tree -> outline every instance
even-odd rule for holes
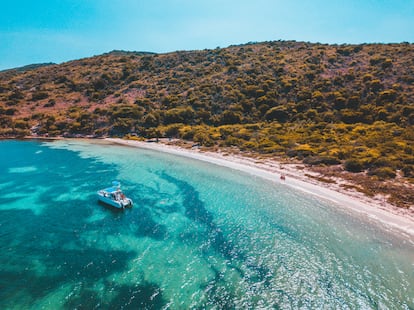
[[[143,124],[146,128],[149,128],[158,126],[159,122],[159,118],[156,114],[152,113],[148,113],[148,114],[144,116],[142,120]]]
[[[164,123],[167,124],[178,123],[182,123],[189,124],[194,122],[194,117],[195,113],[194,110],[190,107],[182,107],[178,108],[173,108],[166,111],[164,115]]]

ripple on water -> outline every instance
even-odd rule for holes
[[[26,166],[22,167],[12,167],[8,169],[9,171],[9,173],[28,173],[32,172],[37,171],[37,168],[34,166]]]

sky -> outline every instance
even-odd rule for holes
[[[334,44],[414,42],[414,0],[248,0],[77,0],[0,0],[0,70],[36,63],[52,62],[59,63],[100,54],[114,50],[143,51],[162,53],[180,50],[211,49],[250,42],[281,40],[291,40]]]

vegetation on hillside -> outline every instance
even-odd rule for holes
[[[53,136],[119,136],[132,135],[145,138],[167,137],[191,140],[206,146],[234,146],[244,151],[297,158],[310,165],[341,165],[347,171],[357,173],[364,171],[374,180],[383,180],[401,177],[412,182],[414,178],[414,45],[406,43],[396,44],[330,45],[288,41],[276,41],[235,46],[199,51],[181,51],[165,54],[138,53],[117,51],[99,56],[48,66],[30,67],[26,70],[11,70],[0,72],[0,136],[48,135]]]

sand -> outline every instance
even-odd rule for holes
[[[382,227],[399,235],[403,234],[407,238],[414,243],[414,216],[411,210],[398,208],[386,203],[384,198],[378,197],[370,198],[359,192],[344,189],[340,184],[325,183],[306,176],[309,172],[302,166],[285,164],[274,160],[259,160],[241,155],[237,155],[218,152],[202,151],[196,147],[190,149],[164,143],[146,142],[132,140],[114,139],[105,139],[112,143],[120,144],[135,147],[148,149],[191,158],[242,171],[278,183],[283,183],[298,190],[317,196],[322,199],[328,200],[335,203],[336,206],[352,212],[360,217],[362,216],[371,222],[377,223]],[[286,176],[284,180],[280,179],[282,175]]]

